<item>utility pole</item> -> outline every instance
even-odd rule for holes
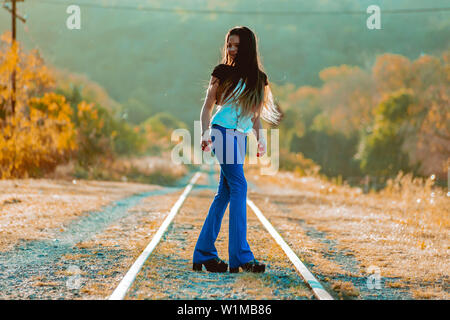
[[[13,47],[15,43],[16,39],[16,17],[20,19],[21,21],[25,23],[26,19],[17,14],[16,9],[16,2],[22,2],[25,0],[4,0],[4,2],[12,2],[12,9],[8,4],[4,3],[3,5],[3,9],[4,8],[10,12],[12,17],[12,42],[11,46]],[[11,77],[12,89],[11,100],[12,112],[13,116],[15,112],[16,98],[16,70],[15,66],[14,66]]]

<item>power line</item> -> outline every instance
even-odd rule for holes
[[[196,9],[174,8],[163,8],[140,6],[124,6],[104,5],[88,3],[72,3],[57,1],[45,0],[33,1],[36,3],[62,5],[66,6],[75,4],[80,6],[94,8],[120,10],[130,10],[137,11],[158,12],[179,13],[202,14],[229,14],[233,15],[237,14],[250,15],[367,15],[366,11],[349,10],[339,11],[244,11],[222,10],[208,10]],[[397,14],[420,13],[443,12],[450,12],[450,7],[445,7],[441,8],[422,8],[400,9],[382,10],[382,14]]]

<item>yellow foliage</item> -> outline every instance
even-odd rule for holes
[[[53,87],[55,83],[53,75],[40,56],[38,50],[33,50],[29,53],[24,52],[17,40],[11,47],[11,36],[9,32],[6,32],[0,36],[0,110],[11,112],[11,106],[6,104],[11,98],[11,74],[14,69],[16,70],[16,102],[26,105],[27,99],[32,96],[40,96]]]
[[[11,47],[11,36],[8,32],[0,36],[0,83],[8,85],[0,85],[0,178],[16,178],[34,176],[53,170],[56,165],[68,158],[76,148],[76,130],[71,120],[72,110],[70,106],[66,101],[64,96],[48,92],[54,83],[52,75],[44,64],[37,51],[28,53],[23,52],[18,42]],[[16,69],[16,111],[13,116],[10,103],[12,90],[10,80],[11,72]]]
[[[68,158],[76,148],[75,137],[76,139],[76,131],[70,118],[71,110],[64,97],[53,93],[47,93],[41,98],[30,98],[28,102],[29,113],[27,117],[23,112],[16,112],[15,116],[10,116],[1,122],[2,134],[0,134],[0,171],[2,179],[16,177],[20,178],[38,175],[42,173],[51,171],[60,163],[68,159]],[[24,110],[22,106],[19,110]]]

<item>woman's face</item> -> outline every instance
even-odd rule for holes
[[[238,51],[239,41],[240,40],[238,35],[232,35],[228,37],[227,49],[228,55],[234,60],[236,56]]]

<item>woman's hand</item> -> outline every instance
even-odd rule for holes
[[[264,139],[260,139],[258,142],[258,146],[257,157],[262,157],[266,152],[266,141]]]
[[[212,142],[210,134],[210,130],[208,128],[203,134],[201,140],[201,147],[202,151],[209,152],[210,150],[210,149],[209,145],[213,143]]]

